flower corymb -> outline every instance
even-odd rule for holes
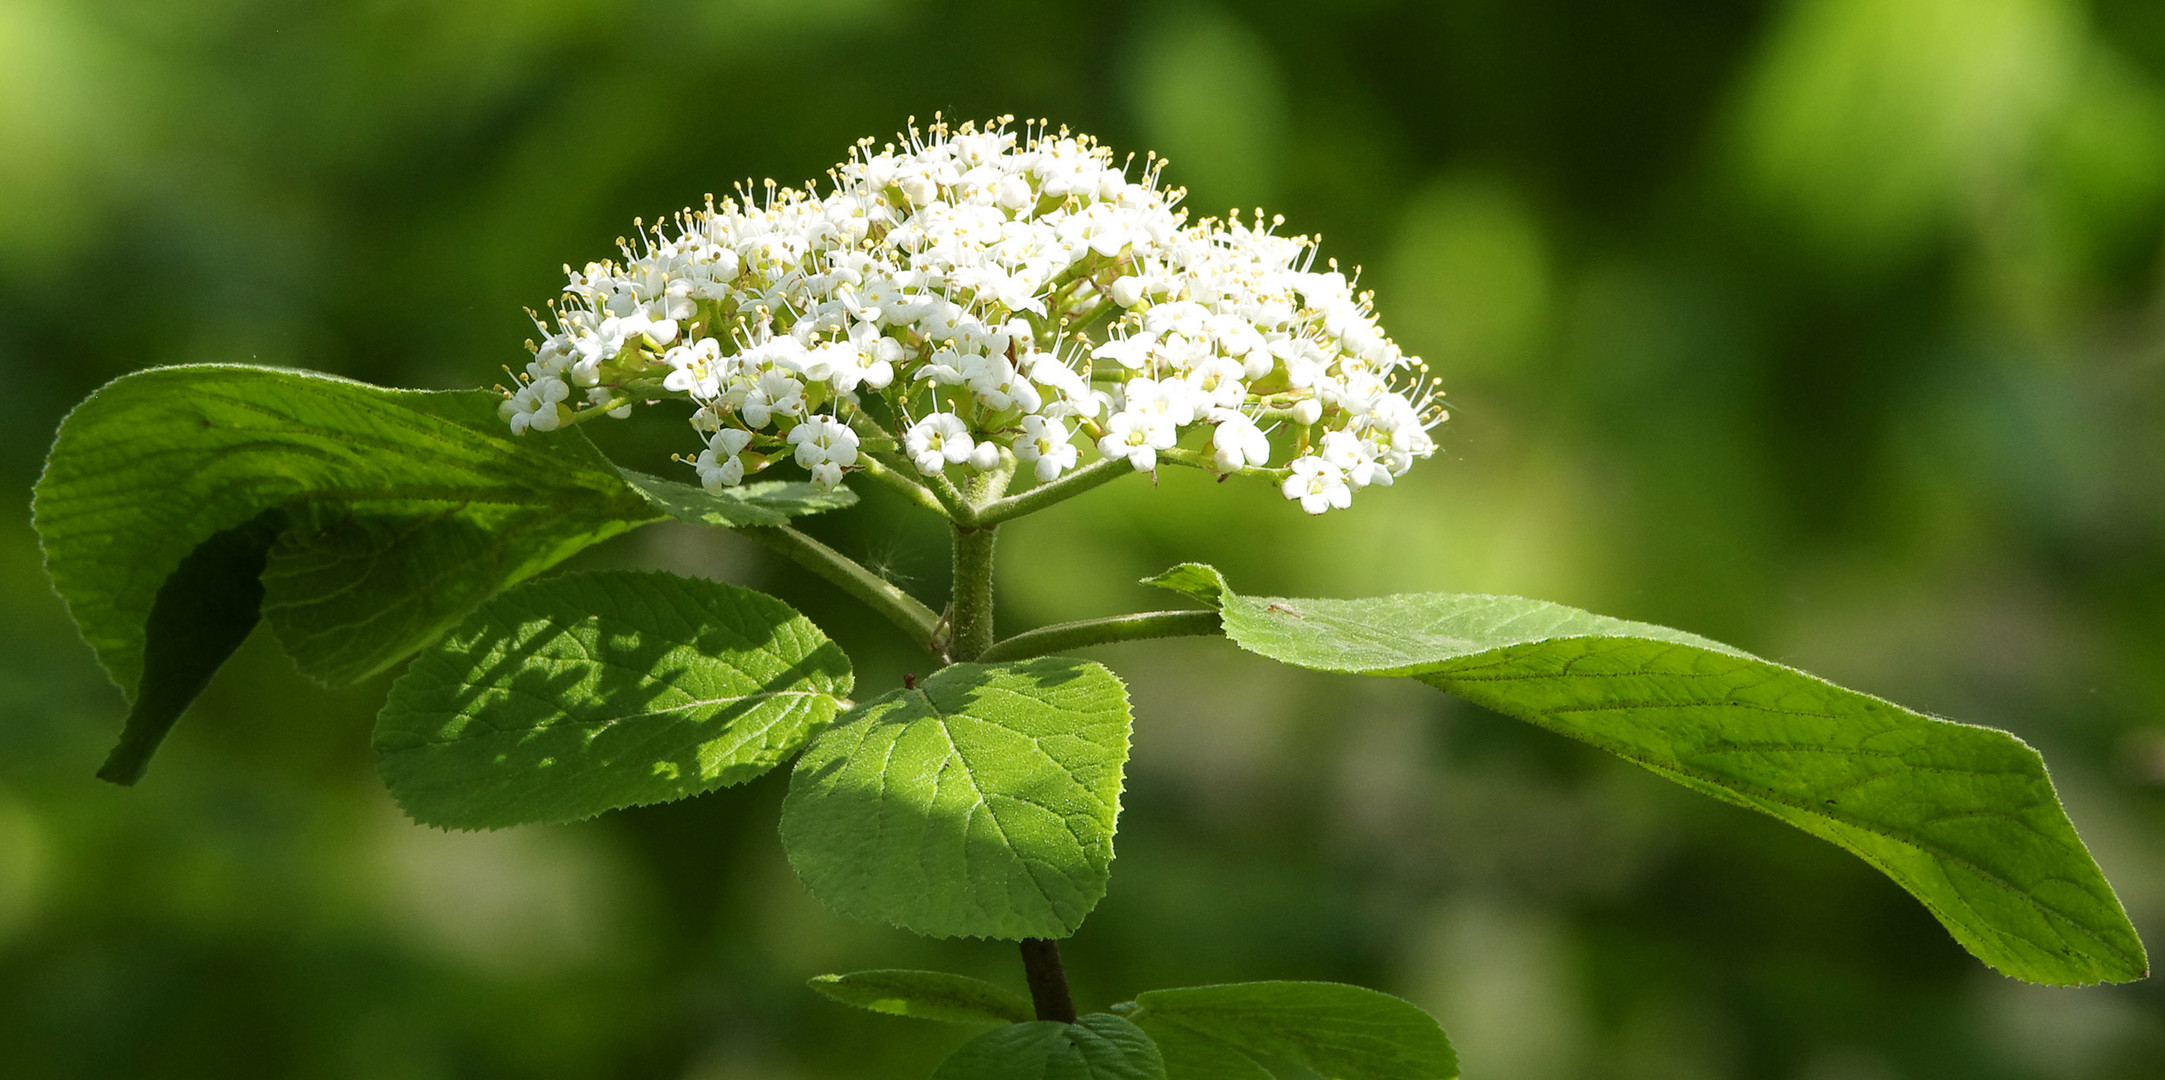
[[[1348,505],[1353,490],[1389,482],[1436,449],[1428,430],[1447,417],[1424,364],[1402,352],[1377,326],[1371,300],[1331,263],[1316,271],[1313,239],[1274,233],[1281,220],[1231,214],[1189,223],[1178,188],[1161,187],[1162,160],[1120,162],[1088,137],[1000,120],[986,127],[935,125],[877,149],[866,139],[831,174],[831,187],[748,189],[640,232],[621,257],[573,270],[525,370],[500,411],[515,432],[548,431],[598,413],[624,417],[635,402],[688,399],[705,446],[692,464],[709,490],[732,485],[786,457],[826,485],[890,458],[929,477],[1024,473],[1046,484],[1078,466],[1084,449],[1149,472],[1162,458],[1228,473],[1264,473],[1311,514]]]

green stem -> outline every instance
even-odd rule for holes
[[[1038,510],[1083,493],[1130,473],[1132,469],[1126,458],[1104,458],[1050,483],[1039,485],[1016,495],[996,500],[976,509],[974,520],[982,524],[994,524]]]
[[[869,454],[860,454],[859,466],[866,475],[900,492],[914,504],[943,516],[947,515],[947,510],[929,490],[888,465],[880,459]]]
[[[977,523],[977,510],[954,484],[947,477],[944,471],[926,478],[925,485],[943,507],[950,518],[959,525],[973,525]]]
[[[993,644],[994,566],[998,524],[972,525],[958,521],[953,528],[953,578],[946,655],[951,661],[968,662],[986,659]],[[1046,939],[1024,939],[1019,946],[1037,1018],[1073,1024],[1076,1014],[1056,942]],[[1005,486],[1007,477],[997,474],[972,481],[972,493],[983,499],[995,498]]]
[[[1220,616],[1216,611],[1191,610],[1141,613],[1058,624],[1022,633],[995,643],[977,658],[983,662],[1006,661],[1042,656],[1077,648],[1126,641],[1185,636],[1214,636],[1222,633]]]
[[[975,661],[993,644],[993,562],[997,525],[971,526],[957,523],[953,530],[953,586],[947,654],[954,661]]]
[[[902,589],[828,546],[786,525],[782,526],[741,528],[740,532],[837,586],[898,626],[915,641],[930,649],[941,617]]]

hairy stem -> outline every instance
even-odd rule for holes
[[[897,471],[880,458],[867,453],[860,453],[859,466],[865,474],[901,493],[915,505],[945,517],[947,510],[929,489],[908,478],[906,474]]]
[[[997,525],[971,526],[957,523],[953,529],[953,591],[949,615],[950,629],[948,656],[957,661],[976,661],[993,643],[993,562]]]
[[[1057,624],[1030,631],[996,642],[978,658],[986,662],[1015,660],[1047,655],[1075,648],[1126,641],[1185,636],[1213,636],[1222,633],[1220,616],[1216,611],[1190,610],[1141,613]]]
[[[1050,483],[1042,484],[1016,495],[995,500],[976,509],[974,520],[980,523],[996,523],[1033,512],[1088,491],[1132,472],[1126,458],[1104,458]]]
[[[740,532],[834,584],[904,630],[915,641],[929,649],[939,624],[939,616],[899,587],[819,541],[787,525],[782,526],[741,528]]]
[[[1019,944],[1036,1016],[1039,1020],[1073,1024],[1077,1015],[1068,986],[1057,943],[1049,939],[1024,939]]]

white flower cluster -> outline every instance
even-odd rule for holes
[[[875,151],[867,139],[831,175],[831,191],[766,187],[677,215],[673,229],[645,229],[622,257],[574,270],[525,372],[501,409],[514,432],[550,430],[598,412],[625,417],[633,402],[688,398],[706,444],[693,463],[709,490],[734,484],[786,454],[826,486],[886,450],[927,476],[1026,469],[1042,484],[1078,466],[1081,439],[1098,454],[1149,472],[1162,456],[1227,472],[1265,470],[1310,514],[1347,506],[1354,489],[1389,482],[1436,448],[1427,431],[1445,418],[1423,364],[1405,355],[1377,327],[1371,304],[1335,267],[1313,271],[1314,242],[1235,215],[1190,224],[1154,158],[1135,171],[1087,137],[1030,125],[1019,135],[1003,120],[985,128],[933,126]]]

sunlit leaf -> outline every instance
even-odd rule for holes
[[[486,596],[597,540],[660,516],[629,490],[608,463],[576,432],[518,440],[503,429],[490,393],[394,391],[312,373],[217,364],[140,371],[104,386],[64,421],[37,489],[35,517],[51,576],[85,637],[118,684],[134,698],[142,697],[147,625],[158,593],[186,557],[214,535],[282,509],[279,539],[269,547],[262,611],[306,671],[343,680],[381,670],[430,641]]]
[[[418,821],[456,829],[584,819],[610,809],[676,800],[754,778],[789,757],[834,716],[853,679],[847,658],[818,629],[779,600],[737,586],[658,573],[603,572],[564,575],[520,586],[483,604],[444,640],[423,654],[394,685],[374,737],[383,778],[402,807]]]
[[[1598,616],[1552,603],[1493,595],[1413,594],[1365,600],[1240,597],[1211,569],[1189,564],[1155,580],[1219,607],[1226,635],[1246,650],[1315,670],[1414,677],[1495,710],[1610,751],[1691,789],[1768,814],[1859,855],[1917,897],[1971,953],[2010,975],[2042,983],[2073,985],[2142,978],[2148,970],[2144,949],[2118,900],[2069,822],[2036,751],[2005,732],[1935,719],[1680,631]]]
[[[812,892],[837,912],[886,921],[925,935],[1004,938],[1061,937],[1073,932],[1105,892],[1130,730],[1129,704],[1121,681],[1101,665],[1061,657],[1008,664],[956,664],[940,670],[914,688],[897,690],[859,706],[819,738],[798,762],[783,809],[782,833],[792,864]]]
[[[763,523],[848,503],[849,492],[806,490],[810,485],[756,484],[724,497],[644,476],[636,487],[576,430],[513,437],[497,415],[498,396],[487,391],[394,391],[309,372],[228,365],[191,365],[138,372],[110,383],[86,399],[63,423],[36,491],[35,520],[53,581],[112,678],[138,705],[125,744],[101,775],[126,782],[138,775],[162,735],[225,655],[151,628],[162,588],[199,546],[248,522],[261,582],[235,586],[225,608],[267,621],[302,671],[329,682],[353,681],[383,671],[439,637],[482,600],[595,542],[670,513],[718,524]],[[145,672],[175,670],[147,656],[169,646],[189,653],[188,673],[172,682]],[[204,639],[232,637],[230,626]]]

